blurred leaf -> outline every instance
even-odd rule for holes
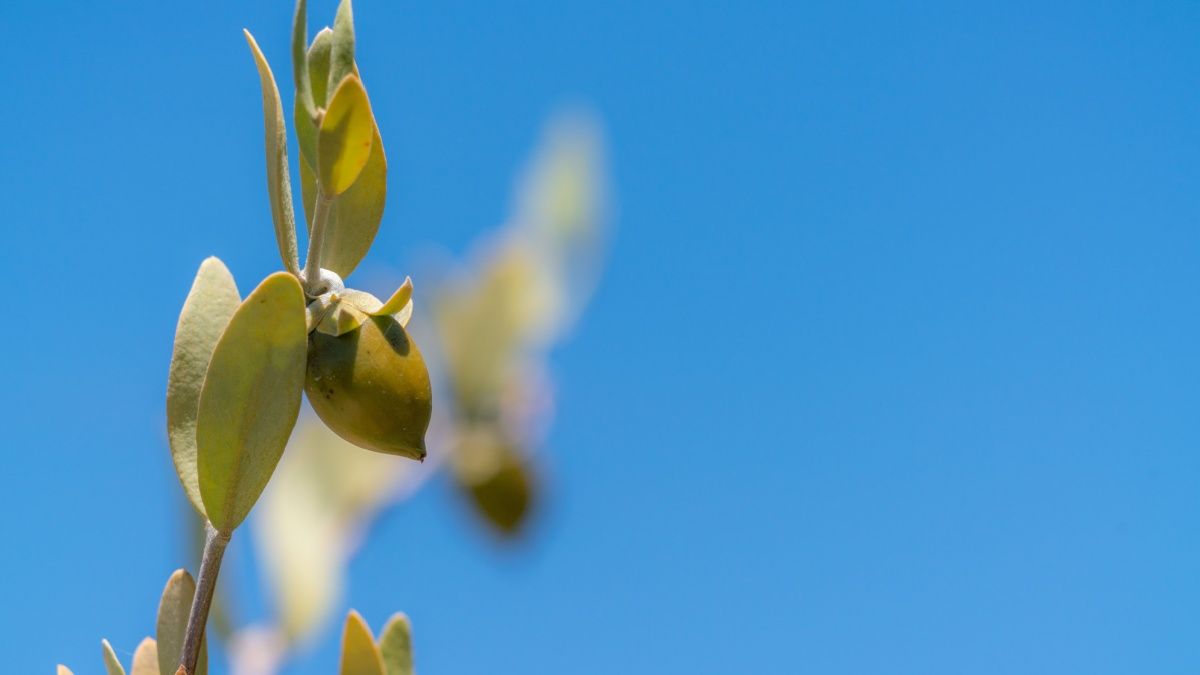
[[[329,619],[344,590],[347,561],[369,521],[383,506],[401,482],[416,475],[418,464],[398,462],[385,455],[363,451],[338,436],[311,416],[300,423],[256,512],[253,533],[257,552],[263,564],[263,580],[270,586],[278,620],[291,643],[309,637]]]
[[[135,651],[133,658],[132,665],[129,675],[160,675],[156,641],[152,638],[146,637],[139,645]]]
[[[219,259],[211,256],[202,263],[185,302],[178,322],[167,388],[167,417],[170,446],[177,473],[191,502],[200,513],[204,514],[197,473],[196,422],[200,394],[212,354],[221,335],[241,300],[232,275]]]
[[[500,534],[506,536],[516,535],[525,521],[534,497],[534,481],[523,458],[496,434],[476,430],[466,435],[452,456],[455,477],[468,494],[479,515]]]
[[[316,168],[320,191],[328,197],[334,197],[346,191],[357,180],[370,155],[375,131],[375,123],[366,92],[356,75],[349,74],[337,86],[318,130],[317,147],[318,163]]]
[[[252,51],[259,74],[262,91],[264,115],[268,191],[278,248],[285,268],[294,274],[299,274],[299,269],[294,216],[287,155],[286,128],[284,122],[282,105],[274,77],[268,64],[252,35],[244,30],[245,37]]]
[[[378,316],[391,315],[396,314],[405,309],[411,302],[413,291],[413,285],[410,277],[406,277],[405,281],[379,309],[369,312],[373,315]]]
[[[355,60],[355,38],[352,9],[350,0],[341,0],[335,16],[331,45],[330,66],[328,80],[328,90],[335,90],[344,79],[353,72]]]
[[[272,474],[297,418],[304,378],[307,341],[304,294],[296,277],[280,271],[267,277],[241,304],[217,344],[201,393],[197,426],[198,463],[200,490],[209,520],[219,531],[230,532],[244,520]]]
[[[102,651],[103,659],[107,675],[125,675],[125,671],[114,651],[110,643],[106,640],[102,640]]]
[[[159,603],[156,625],[156,640],[158,647],[158,667],[161,675],[174,675],[179,665],[184,643],[189,616],[196,589],[196,585],[192,576],[185,570],[179,569],[172,574],[165,587]],[[202,640],[195,675],[207,675],[207,645],[205,636]]]
[[[73,675],[72,671],[64,665],[60,664],[57,667],[57,675]],[[123,670],[119,675],[124,675]]]
[[[307,53],[306,0],[297,0],[293,23],[292,48],[293,72],[296,90],[296,102],[306,113],[311,120],[315,115],[315,107],[312,95],[310,79],[308,74]]]
[[[379,641],[381,651],[387,675],[413,675],[414,671],[413,664],[411,640],[411,626],[408,617],[402,613],[397,613],[392,616],[386,624]]]

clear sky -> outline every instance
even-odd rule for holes
[[[412,615],[422,674],[799,673],[1195,673],[1200,671],[1200,352],[1200,95],[1200,7],[1190,2],[1032,2],[980,3],[356,2],[360,60],[389,151],[390,195],[381,235],[365,266],[401,268],[432,241],[456,252],[506,214],[512,181],[549,115],[563,103],[584,102],[599,114],[608,135],[616,216],[606,275],[572,341],[553,355],[558,414],[545,450],[553,479],[550,508],[524,551],[502,551],[482,537],[442,480],[384,519],[353,566],[348,601],[376,627],[397,608]],[[259,84],[240,29],[250,27],[286,84],[291,2],[23,2],[4,8],[0,163],[7,312],[3,333],[0,646],[6,674],[49,673],[60,660],[82,675],[101,673],[99,639],[107,636],[126,658],[152,624],[162,582],[184,559],[177,517],[184,504],[166,452],[163,397],[175,319],[199,261],[219,254],[246,289],[278,266],[265,197]],[[333,673],[332,633],[299,673]],[[312,1],[310,25],[333,14],[333,1]]]

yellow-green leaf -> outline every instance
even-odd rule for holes
[[[276,83],[268,63],[251,34],[244,30],[244,34],[253,54],[260,78],[264,114],[268,193],[279,251],[285,268],[294,274],[299,274],[299,268],[294,214],[287,155],[286,128],[284,122],[283,109]]]
[[[114,651],[110,643],[106,640],[102,640],[102,655],[107,675],[125,675],[124,669]]]
[[[134,654],[132,665],[129,675],[160,675],[159,670],[157,647],[155,639],[147,637],[139,645]]]
[[[183,307],[178,323],[167,388],[167,418],[169,439],[173,461],[188,498],[200,513],[204,514],[197,473],[196,420],[201,389],[212,354],[221,335],[241,301],[232,274],[218,258],[210,257],[201,264]]]
[[[411,305],[413,290],[413,285],[410,277],[406,277],[405,281],[381,307],[370,314],[377,316],[391,315],[399,313],[407,307]]]
[[[336,13],[331,44],[330,68],[328,78],[328,89],[334,90],[344,78],[353,72],[355,60],[355,39],[352,9],[350,0],[341,0]]]
[[[379,642],[386,673],[386,675],[414,675],[411,639],[411,626],[408,617],[402,613],[397,613],[390,618],[382,632]]]
[[[348,277],[366,255],[379,229],[386,200],[387,162],[381,137],[376,129],[368,162],[351,188],[333,199],[330,208],[325,243],[322,253],[322,267],[332,270],[344,278]],[[311,218],[316,196],[316,179],[312,169],[302,163],[300,172],[305,209]]]
[[[180,663],[190,611],[195,593],[196,585],[194,579],[186,570],[179,569],[172,574],[165,587],[159,603],[156,625],[156,640],[158,647],[158,666],[160,675],[174,675]],[[195,675],[207,675],[207,652],[206,637],[202,639]]]
[[[197,420],[198,470],[200,490],[209,520],[221,532],[231,532],[246,517],[271,476],[298,416],[304,377],[307,340],[304,295],[297,278],[280,271],[267,277],[237,309],[217,344],[202,389]]]
[[[351,187],[358,178],[370,156],[375,132],[375,124],[366,92],[358,78],[352,74],[345,77],[336,88],[318,131],[318,153],[317,175],[320,190],[326,197],[334,197],[341,194]]]
[[[340,671],[339,675],[385,675],[381,655],[369,628],[362,617],[358,612],[351,610],[347,618],[343,634]]]

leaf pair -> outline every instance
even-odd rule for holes
[[[189,573],[182,569],[176,571],[169,579],[161,597],[156,624],[156,638],[145,637],[136,649],[128,675],[175,675],[178,668],[188,619],[195,591],[195,582]],[[106,675],[127,675],[125,670],[108,640],[101,640],[102,654]],[[199,657],[194,675],[208,675],[206,640],[202,641]],[[72,675],[71,671],[63,665],[58,665],[58,675]]]
[[[377,644],[363,617],[353,610],[349,613],[344,627],[339,675],[412,675],[414,671],[411,644],[411,628],[408,618],[402,613],[394,614],[386,625]]]
[[[354,33],[350,0],[341,1],[333,29],[320,32],[309,50],[305,52],[306,22],[304,0],[298,1],[292,39],[293,66],[297,82],[295,114],[298,142],[301,152],[301,179],[307,217],[310,227],[317,197],[331,201],[329,219],[321,249],[321,266],[347,277],[364,257],[377,232],[385,199],[386,162],[370,103],[354,64]],[[268,190],[279,249],[286,270],[299,275],[294,214],[286,149],[286,131],[278,88],[270,67],[250,32],[244,31],[261,79],[265,123]]]
[[[201,266],[180,315],[168,384],[167,409],[169,436],[175,466],[191,502],[219,531],[230,532],[242,522],[261,493],[281,455],[298,415],[305,370],[306,338],[304,295],[296,276],[282,272],[270,275],[241,303],[231,273],[217,258],[208,258]]]

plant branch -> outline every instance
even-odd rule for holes
[[[328,219],[331,208],[332,200],[323,195],[318,185],[315,201],[307,253],[303,275],[303,281],[307,292],[311,295],[317,295],[319,290],[321,254],[325,239]]]
[[[180,657],[180,667],[175,675],[194,675],[223,555],[226,547],[230,540],[231,534],[217,531],[210,523],[206,523],[206,531],[207,535],[195,592],[189,616],[182,653]]]

